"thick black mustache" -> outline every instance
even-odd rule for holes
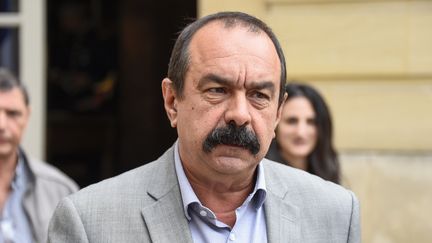
[[[212,149],[218,145],[228,145],[239,146],[249,150],[254,156],[259,152],[260,148],[260,144],[255,134],[244,126],[236,126],[234,122],[230,122],[227,126],[213,129],[209,134],[203,143],[203,150],[207,153],[211,152]]]

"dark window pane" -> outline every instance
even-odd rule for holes
[[[18,28],[4,28],[0,27],[0,67],[5,67],[12,71],[13,73],[18,74],[19,70],[18,64],[19,62],[19,58],[18,35]]]
[[[18,12],[18,10],[19,0],[0,0],[0,12]]]
[[[87,1],[54,0],[49,2],[48,17],[48,100],[48,110],[69,111],[80,113],[89,113],[112,112],[117,79],[117,55],[118,51],[117,30],[115,15],[118,8],[114,8],[115,2],[108,4],[106,0],[96,10],[89,0]]]

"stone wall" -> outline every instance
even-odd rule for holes
[[[346,152],[341,155],[343,174],[343,184],[355,192],[359,198],[361,205],[362,229],[363,242],[374,243],[406,242],[427,243],[432,241],[432,223],[431,219],[432,213],[432,154],[385,153],[369,152]]]

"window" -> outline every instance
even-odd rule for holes
[[[27,85],[31,99],[32,113],[22,144],[29,153],[38,158],[44,158],[45,142],[45,89],[44,91],[45,83],[45,43],[45,25],[44,21],[45,7],[45,0],[0,0],[0,66],[10,69],[21,81]]]

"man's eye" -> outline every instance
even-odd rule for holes
[[[213,93],[223,94],[226,93],[225,89],[221,87],[214,87],[216,88],[212,88],[208,89],[208,92]]]
[[[21,114],[21,112],[17,111],[7,111],[7,116],[10,117],[15,118],[20,116]]]
[[[266,100],[270,100],[270,97],[268,95],[261,92],[255,92],[253,95],[254,98],[259,99]]]

